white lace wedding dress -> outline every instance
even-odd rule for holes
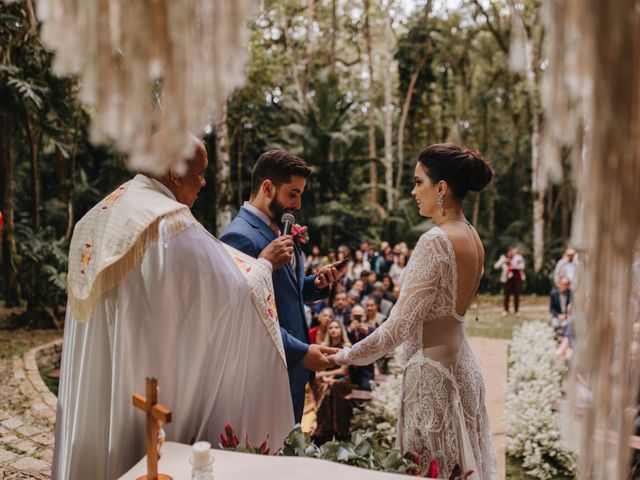
[[[400,343],[404,342],[405,363],[398,423],[397,446],[404,452],[414,452],[418,454],[423,467],[428,468],[433,461],[438,461],[439,478],[448,478],[457,463],[464,471],[474,470],[470,479],[491,480],[499,478],[495,453],[485,405],[485,391],[480,366],[468,343],[464,328],[464,317],[456,313],[457,275],[455,253],[448,237],[442,229],[436,227],[422,235],[416,246],[401,280],[400,296],[389,317],[375,332],[349,349],[341,350],[336,357],[337,364],[367,365],[395,349]]]

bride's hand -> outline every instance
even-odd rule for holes
[[[338,365],[336,362],[336,355],[338,354],[331,354],[326,357],[328,361],[332,363],[333,365],[338,366]]]

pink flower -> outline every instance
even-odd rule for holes
[[[222,448],[236,448],[240,443],[232,427],[227,423],[224,425],[224,429],[226,437],[221,434],[220,436]]]
[[[299,241],[297,242],[301,244],[305,244],[309,241],[308,230],[308,226],[301,226],[297,224],[293,224],[291,231],[291,234],[294,241]]]
[[[439,474],[439,470],[437,460],[433,460],[430,464],[427,476],[431,478],[437,478]]]

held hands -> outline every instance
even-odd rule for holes
[[[318,289],[323,289],[332,284],[336,281],[340,279],[346,272],[346,268],[339,270],[334,267],[339,263],[338,261],[321,268],[318,272],[314,281],[314,286]]]
[[[329,356],[332,356],[339,351],[339,349],[321,345],[314,344],[310,345],[307,353],[302,360],[302,364],[308,369],[314,371],[321,371],[333,366],[335,364],[328,360]]]
[[[265,258],[271,262],[273,270],[278,270],[293,259],[294,251],[294,245],[291,235],[280,236],[267,245],[264,250],[260,253],[259,258]]]

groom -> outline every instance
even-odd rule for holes
[[[311,170],[304,160],[281,150],[271,150],[261,155],[253,168],[251,197],[241,208],[237,216],[220,237],[222,241],[255,258],[261,256],[271,260],[273,267],[273,281],[276,305],[287,362],[295,419],[298,424],[302,417],[306,385],[310,378],[310,370],[317,371],[323,370],[332,365],[325,356],[338,350],[318,345],[310,345],[304,314],[304,303],[319,300],[328,296],[329,286],[341,276],[332,264],[323,268],[317,274],[304,277],[303,262],[299,246],[290,236],[281,236],[279,222],[284,212],[298,210],[301,206],[301,197]]]

